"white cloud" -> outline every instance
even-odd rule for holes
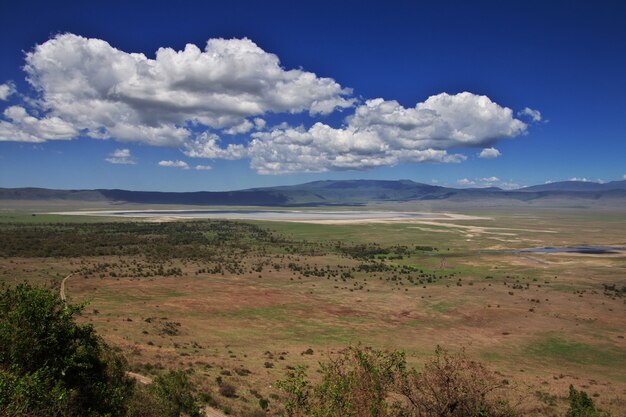
[[[159,162],[158,161],[158,165],[164,167],[169,167],[180,168],[186,170],[190,169],[189,165],[185,162],[180,160],[171,161],[173,160],[163,160]]]
[[[624,174],[623,177],[624,180],[626,180],[626,174]]]
[[[212,168],[211,166],[207,165],[197,165],[193,168],[196,170],[199,170],[204,171],[211,170]]]
[[[489,147],[491,148],[486,148],[482,149],[480,153],[478,155],[479,158],[488,159],[493,159],[498,157],[502,155],[501,154],[499,150],[493,147]]]
[[[467,158],[461,154],[448,154],[448,150],[464,147],[482,147],[503,138],[509,138],[525,133],[527,125],[512,117],[512,111],[493,102],[487,97],[464,92],[456,95],[441,94],[433,96],[411,108],[405,108],[397,102],[380,99],[370,100],[355,109],[354,115],[347,118],[345,127],[334,128],[322,123],[316,123],[311,128],[279,126],[270,131],[253,133],[253,139],[248,148],[252,168],[263,174],[275,174],[295,172],[314,172],[351,169],[365,169],[402,163],[439,162],[461,162]]]
[[[567,180],[569,181],[586,182],[587,182],[591,181],[587,178],[585,177],[572,177]]]
[[[0,101],[4,101],[8,100],[9,97],[15,93],[16,93],[16,89],[14,83],[10,81],[7,82],[3,84],[0,84]]]
[[[519,184],[511,180],[507,181],[501,179],[495,176],[490,177],[476,178],[473,179],[465,178],[457,180],[457,184],[466,187],[470,186],[478,188],[494,187],[498,187],[507,190],[520,188]]]
[[[339,108],[351,107],[355,100],[350,98],[351,90],[343,87],[331,78],[323,78],[300,69],[285,70],[276,55],[266,52],[249,39],[209,39],[203,51],[190,43],[180,52],[167,47],[158,49],[154,60],[140,53],[128,53],[115,48],[103,40],[86,38],[71,34],[61,34],[37,46],[27,54],[25,69],[28,81],[40,94],[37,104],[49,118],[58,118],[73,128],[75,132],[98,138],[112,138],[124,142],[140,142],[161,146],[179,146],[191,136],[189,125],[225,129],[228,134],[245,133],[255,126],[261,126],[263,121],[250,122],[247,118],[270,113],[298,113],[306,111],[313,115],[330,113]],[[20,140],[24,136],[2,134],[4,140]],[[14,126],[13,131],[19,131],[20,126]]]
[[[243,158],[247,153],[246,148],[242,145],[229,144],[226,148],[221,148],[219,145],[220,139],[217,135],[205,132],[196,137],[196,139],[185,144],[183,152],[187,156],[196,158],[219,159],[229,159],[231,160]]]
[[[90,39],[71,34],[61,34],[39,45],[26,55],[27,80],[37,93],[37,97],[24,99],[30,110],[17,106],[6,109],[0,124],[0,140],[39,142],[57,139],[72,139],[80,136],[179,148],[188,157],[214,159],[233,159],[250,158],[250,167],[263,174],[362,169],[406,163],[436,162],[453,163],[465,160],[466,156],[455,151],[461,148],[483,148],[480,157],[498,157],[499,151],[492,146],[500,140],[526,134],[528,125],[514,117],[513,111],[492,101],[487,97],[465,92],[453,95],[441,92],[407,109],[394,100],[374,99],[357,106],[339,128],[318,122],[309,127],[292,127],[283,123],[268,129],[263,115],[307,112],[313,116],[351,107],[356,103],[351,90],[343,87],[331,78],[324,78],[300,69],[284,69],[276,55],[266,52],[249,39],[209,39],[203,50],[189,43],[181,52],[170,48],[160,48],[153,59],[141,54],[122,51],[99,39]],[[245,135],[241,143],[221,144],[219,135]],[[527,108],[519,113],[533,117],[539,112]]]
[[[254,118],[255,129],[257,130],[261,130],[265,128],[266,124],[266,122],[264,119],[260,118]]]
[[[519,117],[520,116],[526,116],[530,118],[533,122],[539,122],[542,120],[542,116],[540,111],[529,108],[530,107],[525,107],[524,109],[518,112]]]
[[[129,149],[117,149],[108,156],[110,157],[105,158],[106,161],[113,164],[136,164],[135,160],[132,156]]]
[[[460,185],[465,186],[476,185],[476,182],[471,180],[467,178],[465,178],[457,180],[457,184]]]
[[[522,186],[518,183],[511,181],[504,181],[506,182],[501,182],[498,186],[503,189],[508,190],[517,189],[521,187]]]
[[[29,114],[26,109],[20,106],[10,106],[4,110],[3,115],[8,120],[0,120],[0,141],[12,141],[40,143],[49,140],[68,140],[77,136],[79,132],[70,124],[58,117],[53,116],[37,118]]]
[[[254,124],[248,120],[247,119],[243,121],[243,122],[228,129],[225,129],[224,132],[225,133],[229,135],[233,135],[245,133],[249,132],[254,126]]]

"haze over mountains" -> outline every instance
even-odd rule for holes
[[[380,202],[437,201],[464,202],[472,201],[507,200],[521,202],[530,202],[556,200],[617,201],[626,200],[626,181],[615,181],[603,184],[591,182],[573,181],[558,182],[527,187],[516,190],[503,190],[496,187],[459,189],[419,183],[409,180],[347,180],[335,181],[318,181],[297,185],[259,188],[222,192],[175,192],[133,191],[113,189],[79,190],[58,190],[39,188],[0,188],[0,200],[45,201],[70,201],[148,204],[212,205],[300,206],[362,205]]]

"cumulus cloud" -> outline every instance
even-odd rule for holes
[[[530,107],[525,107],[524,109],[518,112],[519,117],[520,116],[525,116],[529,118],[534,122],[539,122],[542,120],[542,116],[540,111],[529,108]]]
[[[4,110],[3,115],[6,120],[0,120],[0,141],[14,141],[39,143],[51,140],[68,140],[73,138],[78,135],[79,131],[71,124],[56,116],[50,116],[38,118],[29,114],[25,108],[20,106],[10,106]]]
[[[626,174],[624,174],[623,177],[624,180],[626,180]]]
[[[240,159],[247,155],[247,149],[242,145],[229,144],[226,148],[220,147],[220,139],[217,135],[205,132],[204,132],[195,139],[185,144],[183,151],[184,154],[190,157],[198,158],[217,159],[228,159],[232,160],[236,159]]]
[[[179,51],[169,48],[158,48],[154,59],[141,54],[122,51],[99,39],[91,39],[71,34],[61,34],[37,46],[25,56],[27,80],[37,93],[36,97],[26,100],[30,107],[13,106],[6,109],[0,123],[0,140],[39,142],[58,139],[72,139],[80,136],[179,148],[188,157],[214,159],[236,159],[249,158],[251,167],[262,174],[343,170],[360,170],[403,163],[459,163],[467,158],[456,150],[464,148],[482,148],[480,158],[499,157],[499,151],[492,146],[500,140],[525,134],[529,125],[514,117],[513,111],[494,102],[488,97],[465,92],[452,95],[445,93],[434,95],[412,107],[405,107],[393,100],[373,99],[358,105],[351,91],[330,78],[325,78],[304,70],[283,68],[278,57],[265,51],[249,39],[209,39],[203,50],[191,43]],[[355,108],[338,128],[318,121],[309,127],[281,124],[268,128],[264,116],[270,114],[292,114],[305,112],[314,117],[347,108]],[[527,108],[518,113],[534,119],[541,116],[538,111]],[[240,143],[221,143],[225,135],[246,135],[233,140]],[[160,161],[175,164],[184,161]]]
[[[0,84],[0,100],[4,101],[8,100],[9,97],[15,93],[16,93],[16,89],[14,83],[10,81],[7,82],[3,84]]]
[[[224,133],[231,135],[233,135],[245,133],[249,132],[254,126],[254,124],[248,120],[246,119],[241,123],[230,128],[224,130]]]
[[[454,95],[444,93],[433,96],[411,108],[405,108],[397,102],[380,99],[370,100],[355,109],[354,115],[347,117],[345,126],[337,129],[319,122],[308,129],[301,127],[278,126],[267,132],[255,132],[248,148],[251,165],[258,172],[265,174],[277,174],[293,172],[314,172],[351,169],[366,169],[403,163],[438,162],[444,163],[464,161],[466,157],[462,154],[448,154],[449,150],[465,147],[483,147],[503,138],[511,138],[526,132],[527,125],[513,117],[512,110],[494,103],[487,97],[465,92]]]
[[[465,186],[476,185],[476,182],[471,180],[467,178],[465,178],[457,180],[457,184],[460,185]]]
[[[135,158],[134,160],[129,149],[117,149],[111,153],[105,160],[110,163],[115,164],[136,164]]]
[[[265,128],[266,124],[266,122],[264,119],[260,118],[254,118],[255,129],[257,130],[261,130]]]
[[[163,160],[158,162],[158,165],[163,167],[167,167],[180,168],[186,170],[190,169],[189,165],[185,162],[180,160],[171,161],[173,160]]]
[[[478,155],[479,158],[488,159],[493,159],[498,157],[502,155],[501,154],[499,150],[493,147],[489,147],[491,148],[486,148],[481,150],[481,151]]]
[[[159,162],[158,161],[158,165],[164,167],[179,168],[184,170],[188,170],[192,169],[200,171],[207,171],[213,168],[209,165],[200,165],[190,166],[187,162],[179,160],[163,160]]]
[[[71,34],[61,34],[37,46],[27,54],[25,68],[28,82],[41,94],[37,104],[52,117],[57,117],[89,136],[115,139],[128,142],[143,142],[153,145],[180,146],[191,134],[189,125],[201,125],[212,128],[227,129],[228,134],[245,133],[256,125],[246,119],[272,112],[324,114],[352,106],[351,90],[343,87],[331,78],[324,78],[300,69],[284,69],[276,55],[266,52],[249,39],[209,39],[203,51],[190,43],[181,51],[161,47],[153,60],[140,53],[128,53],[115,48],[103,40],[86,38]]]
[[[470,186],[478,188],[493,187],[498,187],[506,190],[520,188],[519,184],[511,180],[507,181],[502,180],[494,175],[490,177],[477,178],[471,179],[465,178],[457,180],[457,184],[466,187]]]

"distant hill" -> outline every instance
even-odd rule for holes
[[[587,181],[568,181],[556,182],[522,188],[519,191],[529,192],[528,191],[534,192],[551,191],[598,191],[621,190],[626,190],[626,180],[614,181],[606,183],[599,183]]]
[[[569,181],[546,184],[523,188],[518,190],[503,190],[497,187],[458,189],[419,183],[408,180],[387,181],[383,180],[347,180],[337,181],[327,180],[289,186],[281,186],[222,192],[161,192],[96,189],[97,190],[57,190],[37,188],[0,188],[0,200],[57,201],[109,202],[116,203],[197,205],[316,206],[349,205],[363,205],[376,202],[394,202],[446,200],[464,202],[498,200],[511,200],[526,202],[555,199],[566,200],[605,200],[626,199],[626,181],[616,181],[604,184],[585,182]]]

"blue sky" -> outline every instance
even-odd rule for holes
[[[297,183],[322,179],[403,179],[454,186],[527,185],[572,178],[609,181],[623,179],[626,174],[626,3],[617,1],[435,2],[279,2],[52,2],[1,2],[0,7],[0,183],[1,187],[116,188],[143,190],[221,190]]]

